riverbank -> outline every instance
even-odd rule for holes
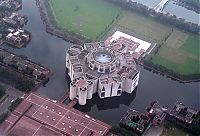
[[[123,10],[119,7],[118,7],[111,3],[109,3],[103,0],[84,0],[86,1],[79,0],[73,1],[75,0],[61,0],[58,2],[53,1],[55,0],[45,0],[45,4],[46,8],[50,9],[50,11],[53,16],[53,22],[59,30],[68,30],[71,34],[75,34],[81,37],[83,37],[92,41],[98,41],[115,23],[123,12]]]
[[[142,62],[138,62],[136,63],[142,66],[146,69],[154,73],[156,73],[171,79],[172,80],[177,81],[181,83],[199,82],[200,82],[200,75],[196,75],[186,76],[177,75],[177,74],[172,72],[171,70],[169,73],[168,69],[166,69],[163,67],[162,69],[158,66],[153,65],[144,61],[140,61]]]
[[[0,48],[0,81],[9,84],[18,89],[26,93],[37,90],[41,85],[46,83],[49,79],[49,78],[52,74],[52,71],[46,67],[40,64],[34,62],[24,56],[19,56],[14,53]]]
[[[39,0],[35,0],[36,2],[37,7],[38,7],[41,18],[43,23],[44,23],[46,28],[46,32],[53,35],[63,39],[64,40],[71,43],[78,44],[82,45],[83,44],[87,42],[89,42],[91,41],[83,37],[80,37],[80,36],[73,33],[73,34],[71,33],[67,30],[66,29],[62,30],[57,26],[55,21],[54,16],[50,8],[48,1],[44,0],[44,1]]]

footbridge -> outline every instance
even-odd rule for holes
[[[170,0],[161,0],[161,2],[155,7],[154,8],[155,11],[158,12],[162,12],[164,8],[166,5]]]

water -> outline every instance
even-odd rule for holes
[[[154,100],[158,100],[161,104],[169,106],[173,104],[177,101],[180,101],[197,109],[200,109],[200,96],[199,83],[182,84],[159,75],[146,70],[141,67],[138,67],[141,72],[140,81],[137,92],[130,95],[126,94],[122,94],[124,96],[105,99],[99,99],[96,94],[93,99],[87,102],[87,106],[76,106],[79,110],[86,112],[90,115],[96,118],[106,122],[110,124],[117,124],[122,116],[123,116],[129,107],[143,112],[145,108],[150,102]],[[28,16],[29,21],[26,27],[32,34],[32,39],[26,48],[20,49],[14,49],[10,47],[4,47],[9,50],[15,52],[15,53],[24,55],[30,58],[34,61],[45,65],[51,69],[54,73],[46,87],[41,87],[39,90],[40,93],[53,99],[57,99],[61,98],[63,94],[65,94],[68,89],[67,82],[65,78],[65,51],[69,48],[71,44],[66,42],[59,38],[50,35],[45,32],[44,26],[40,18],[39,13],[34,0],[23,0],[23,10],[21,11],[23,14]]]
[[[170,12],[168,13],[173,14],[177,16],[177,17],[184,18],[186,21],[195,23],[199,25],[200,25],[199,18],[200,20],[200,14],[197,13],[191,10],[187,10],[186,8],[179,6],[173,3],[175,2],[171,1],[170,1],[164,9],[163,12]]]
[[[197,13],[193,11],[189,10],[188,10],[185,8],[177,5],[171,0],[170,0],[168,4],[166,6],[163,11],[165,13],[169,13],[175,15],[180,18],[183,18],[188,21],[191,22],[195,23],[200,25],[200,14]],[[154,7],[162,0],[133,0],[139,3],[141,3],[147,6],[155,8]]]
[[[24,15],[28,16],[28,23],[26,27],[25,28],[29,31],[30,31],[32,35],[32,39],[30,43],[28,44],[26,48],[18,49],[14,49],[10,47],[4,47],[10,50],[26,56],[36,62],[43,64],[49,68],[53,71],[53,75],[50,79],[50,80],[46,86],[47,87],[40,87],[39,92],[48,96],[53,99],[57,99],[62,97],[63,93],[64,93],[68,90],[68,86],[65,79],[65,54],[68,47],[69,49],[70,43],[65,42],[61,39],[46,33],[44,25],[42,23],[39,13],[38,8],[37,8],[34,0],[23,0],[23,8],[21,12]]]

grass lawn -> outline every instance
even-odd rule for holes
[[[97,37],[101,36],[107,32],[108,30],[116,20],[119,15],[123,12],[122,9],[112,4],[102,0],[49,0],[50,5],[53,11],[54,16],[59,27],[66,29],[70,31],[86,37],[94,41],[98,38]]]
[[[200,66],[199,61],[197,61],[193,59],[188,58],[185,63],[181,64],[176,63],[174,62],[161,57],[162,56],[156,55],[155,55],[152,60],[154,64],[158,64],[163,66],[174,71],[175,72],[182,75],[198,74],[200,74],[200,68],[199,70]]]
[[[160,48],[158,53],[157,54],[152,56],[152,60],[151,60],[154,64],[158,64],[163,66],[179,74],[184,75],[196,74],[200,74],[200,58],[199,53],[200,49],[199,40],[200,37],[196,35],[191,34],[178,30],[174,30],[173,32],[167,40],[165,44]]]
[[[127,12],[123,14],[121,18],[118,22],[117,25],[118,25],[127,29],[134,32],[138,33],[147,37],[153,39],[157,41],[161,41],[171,32],[172,28],[169,26],[167,26],[156,21],[150,18],[151,17],[142,16],[138,14],[128,11]]]
[[[200,36],[192,34],[191,34],[186,41],[181,47],[181,49],[182,49],[190,53],[199,57],[200,57]]]
[[[2,86],[0,84],[0,99],[5,95],[5,91],[6,89]]]

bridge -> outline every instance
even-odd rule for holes
[[[161,0],[161,2],[153,9],[157,12],[162,12],[164,8],[166,5],[170,0]]]

